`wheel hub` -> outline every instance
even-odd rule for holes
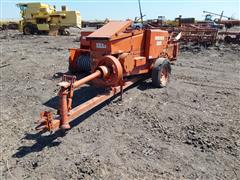
[[[160,81],[163,86],[167,86],[166,85],[169,79],[169,73],[168,68],[165,64],[165,67],[164,65],[162,71],[160,71]]]
[[[123,72],[122,66],[118,59],[113,56],[109,55],[108,56],[104,56],[99,62],[96,69],[98,69],[98,67],[106,67],[108,71],[108,73],[104,76],[102,78],[98,78],[93,82],[100,86],[109,86],[107,87],[114,86],[118,86],[122,80]]]

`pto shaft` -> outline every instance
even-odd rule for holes
[[[77,88],[82,85],[98,77],[101,77],[102,76],[102,72],[100,70],[96,70],[95,72],[79,80],[74,82],[73,85],[74,88]],[[70,83],[66,81],[63,81],[57,84],[60,86],[66,88],[70,87],[71,84]]]
[[[96,71],[88,76],[85,77],[79,80],[74,82],[73,87],[76,88],[77,88],[82,85],[96,78],[101,76],[102,74],[100,70],[96,70]]]

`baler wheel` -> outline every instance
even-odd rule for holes
[[[166,87],[167,83],[169,82],[171,71],[171,66],[169,61],[165,59],[166,60],[159,60],[163,62],[162,63],[156,62],[157,65],[154,66],[152,70],[152,80],[153,86],[158,88],[162,87]]]

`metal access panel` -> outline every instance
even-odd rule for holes
[[[168,32],[166,31],[161,30],[157,29],[148,29],[146,33],[146,58],[150,59],[154,59],[159,57],[161,51],[162,53],[167,46],[168,38]]]
[[[130,26],[132,22],[130,21],[110,21],[109,23],[97,30],[88,36],[87,37],[87,38],[92,39],[106,39],[108,40],[118,35],[118,33],[123,31],[128,27]]]
[[[38,30],[43,31],[49,31],[50,30],[49,25],[50,24],[37,24],[37,26]]]

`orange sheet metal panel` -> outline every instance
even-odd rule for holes
[[[164,50],[167,46],[168,38],[168,33],[169,32],[158,29],[148,29],[146,33],[146,51],[145,53],[147,58],[150,59],[154,59],[159,57],[160,53],[164,51]]]
[[[76,60],[75,62],[75,60],[80,56],[81,52],[81,50],[76,48],[73,48],[69,49],[69,65],[72,69],[77,70]]]
[[[131,37],[128,37],[128,38],[113,40],[115,41],[111,41],[111,53],[114,54],[126,52],[130,52],[131,50],[132,44]]]
[[[93,39],[95,40],[91,40],[90,44],[91,54],[96,54],[98,56],[106,55],[107,54],[111,54],[110,51],[111,53],[111,48],[110,46],[111,42],[103,39],[104,40],[98,39]]]
[[[139,34],[141,35],[132,36],[125,38],[109,41],[102,39],[97,39],[91,40],[91,51],[97,52],[101,52],[103,54],[117,54],[125,52],[132,52],[130,53],[141,55],[141,52],[144,51],[144,41],[143,34]]]
[[[132,37],[132,52],[133,54],[142,56],[144,55],[145,47],[145,38],[144,33],[140,34],[139,34]]]
[[[142,66],[146,64],[147,62],[146,61],[146,57],[136,57],[134,58],[135,64],[135,66]]]
[[[173,44],[169,44],[167,50],[166,50],[168,57],[169,60],[171,61],[175,61],[176,60],[178,55],[179,55],[179,44],[177,43],[171,43]]]
[[[83,48],[89,48],[90,46],[90,41],[85,38],[92,33],[94,32],[92,31],[83,31],[81,32],[80,41],[80,47]]]
[[[111,41],[111,51],[114,55],[114,53],[119,51],[126,52],[131,52],[132,54],[139,55],[139,56],[143,54],[142,52],[144,52],[144,43],[145,39],[144,37],[144,33],[142,33],[140,34],[134,35],[127,38],[115,40]]]
[[[118,33],[123,31],[128,27],[131,25],[132,21],[110,21],[110,22],[94,32],[88,36],[86,37],[90,39],[94,38],[109,39],[110,39],[116,35]]]

